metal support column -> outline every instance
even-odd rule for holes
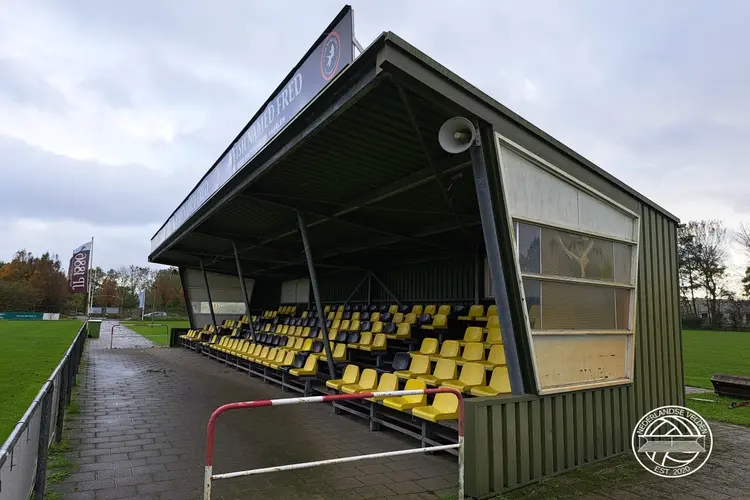
[[[309,271],[310,280],[314,298],[318,314],[318,322],[323,335],[323,341],[328,363],[329,375],[331,379],[336,379],[335,370],[326,324],[325,316],[323,313],[323,307],[314,266],[305,223],[304,219],[301,213],[297,212],[299,226]]]
[[[504,271],[500,253],[500,248],[490,188],[486,160],[485,162],[482,140],[486,140],[486,135],[478,134],[482,139],[476,141],[470,148],[472,167],[482,226],[492,285],[492,290],[498,310],[498,314],[512,394],[521,395],[525,392],[511,314]]]
[[[248,296],[245,282],[241,267],[238,249],[236,243],[232,241],[233,250],[235,258],[238,275],[240,280],[241,290],[246,307],[246,311],[252,342],[256,341],[250,306],[250,300]]]
[[[214,310],[212,298],[211,296],[209,284],[203,261],[203,259],[200,259],[200,267],[203,277],[206,289],[207,297],[208,299],[210,312],[215,333],[218,333],[218,330]]]

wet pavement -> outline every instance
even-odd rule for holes
[[[88,340],[78,394],[79,412],[71,417],[68,435],[73,451],[66,455],[78,467],[76,472],[52,488],[62,493],[64,499],[201,499],[204,465],[206,424],[212,411],[224,403],[242,400],[280,398],[297,396],[182,348],[150,349],[148,340],[115,332],[114,349],[109,349],[109,333],[114,322],[104,322],[100,338]],[[214,469],[216,473],[417,447],[419,442],[390,431],[371,432],[365,421],[344,415],[334,415],[330,406],[323,403],[236,411],[222,415],[218,422]],[[455,457],[443,455],[421,455],[381,459],[217,481],[212,499],[360,499],[364,498],[435,499],[455,492],[457,469]]]

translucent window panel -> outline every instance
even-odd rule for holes
[[[539,280],[523,279],[523,285],[527,310],[532,330],[533,329],[541,329],[541,305],[540,284]]]
[[[630,329],[630,302],[633,292],[631,289],[615,289],[616,307],[616,312],[617,316],[616,321],[616,329],[626,330]]]
[[[564,283],[543,281],[541,285],[542,313],[542,330],[560,330],[564,329],[579,330],[611,330],[616,329],[615,298],[615,288],[583,284]]]
[[[540,233],[541,229],[539,227],[521,223],[516,224],[517,229],[518,249],[521,272],[532,273],[540,273],[541,266],[540,261]]]
[[[613,281],[614,275],[614,258],[613,242],[582,235],[546,228],[541,228],[541,274],[545,275],[580,278],[595,279],[606,281]]]
[[[615,263],[614,280],[617,282],[632,284],[632,254],[635,250],[635,247],[621,243],[614,242],[614,265]]]
[[[213,302],[214,310],[214,314],[245,314],[246,307],[244,302],[223,302]],[[193,312],[197,314],[210,314],[209,301],[197,301],[192,303]]]

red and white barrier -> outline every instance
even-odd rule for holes
[[[207,428],[206,459],[204,482],[204,500],[210,500],[212,484],[215,480],[290,470],[310,468],[319,466],[351,462],[384,457],[431,452],[452,449],[458,449],[458,463],[459,471],[457,500],[464,500],[464,403],[462,395],[458,390],[450,388],[436,388],[430,389],[371,392],[352,394],[343,394],[281,399],[252,401],[230,403],[217,408],[210,417]],[[288,405],[307,403],[330,402],[346,400],[358,400],[379,397],[392,397],[439,393],[454,393],[458,398],[458,443],[454,444],[394,451],[285,465],[218,474],[212,472],[214,449],[215,425],[217,417],[227,411],[241,409]]]

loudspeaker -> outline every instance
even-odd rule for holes
[[[477,131],[471,121],[463,117],[454,117],[447,120],[441,127],[438,134],[439,143],[444,150],[453,154],[457,154],[468,150],[476,138]]]

